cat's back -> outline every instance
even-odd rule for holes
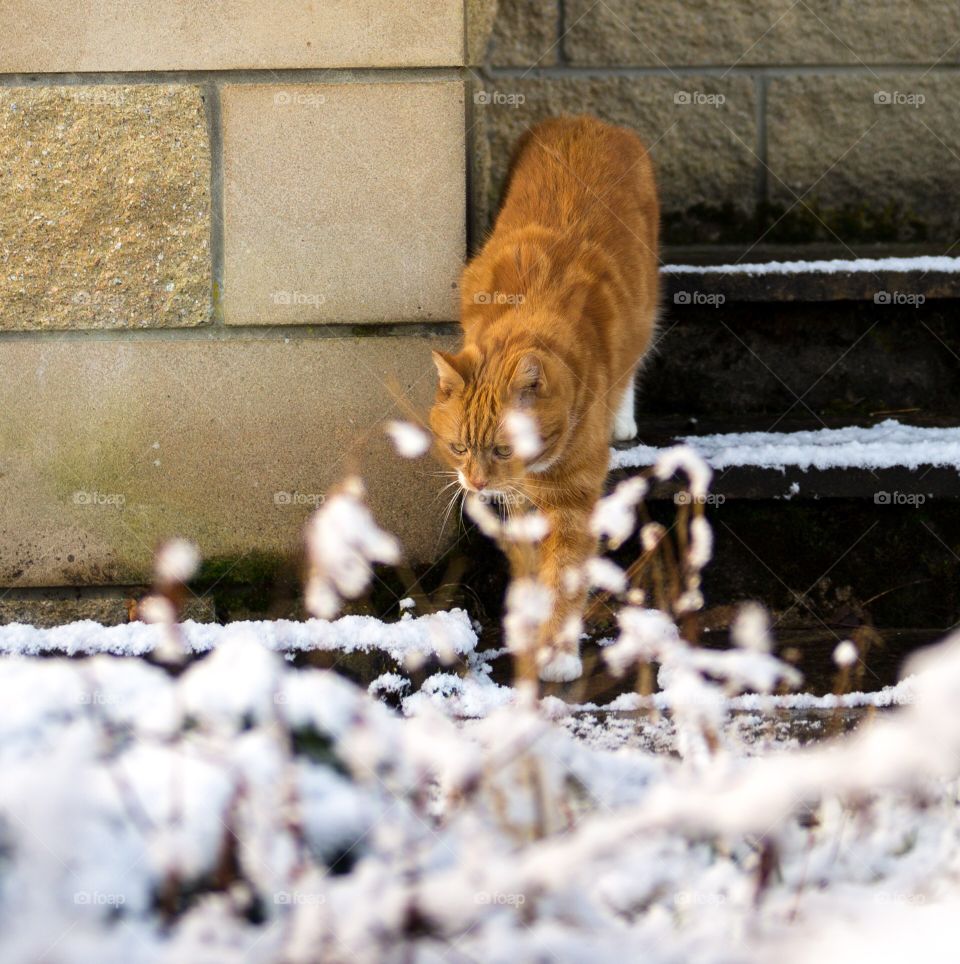
[[[604,122],[592,116],[562,116],[540,122],[525,133],[516,146],[505,186],[501,218],[507,221],[535,220],[542,224],[564,225],[572,215],[581,220],[592,212],[597,216],[635,213],[653,221],[659,218],[653,166],[641,138],[632,130]]]

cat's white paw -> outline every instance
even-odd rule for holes
[[[629,382],[621,398],[613,420],[612,440],[616,442],[623,442],[631,440],[637,436],[638,429],[635,414],[635,372],[630,378]]]
[[[638,427],[635,417],[631,414],[625,416],[618,413],[614,421],[613,432],[613,440],[616,442],[624,442],[636,438],[638,431]]]
[[[549,650],[540,653],[538,657],[539,678],[546,682],[568,682],[576,679],[582,674],[583,668],[581,658],[573,653],[560,652]]]

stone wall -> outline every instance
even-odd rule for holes
[[[412,561],[433,558],[438,545],[435,466],[393,457],[382,431],[384,419],[430,404],[434,378],[429,349],[453,344],[458,273],[466,250],[467,64],[490,5],[470,0],[346,0],[337,4],[251,4],[237,0],[96,0],[66,7],[51,0],[15,0],[0,7],[0,527],[0,596],[59,586],[138,586],[149,580],[152,554],[161,539],[177,534],[197,540],[210,571],[228,574],[296,560],[304,519],[348,471],[363,473],[379,518],[402,536]]]
[[[827,242],[857,246],[865,242],[954,242],[960,228],[960,5],[944,0],[869,0],[848,4],[833,0],[707,0],[692,5],[663,0],[501,0],[479,93],[477,162],[481,173],[474,195],[478,226],[488,225],[513,141],[533,120],[559,112],[589,112],[636,128],[651,147],[659,171],[667,242],[675,245]]]
[[[336,4],[252,4],[238,0],[88,0],[84,5],[10,0],[0,14],[0,596],[54,587],[139,585],[149,578],[151,555],[159,540],[177,533],[197,540],[216,577],[296,557],[303,520],[347,471],[363,472],[379,516],[402,536],[412,561],[433,560],[441,546],[433,465],[400,463],[389,454],[380,426],[385,418],[429,403],[434,379],[428,349],[454,344],[458,266],[490,222],[511,145],[527,124],[550,113],[590,111],[641,130],[658,163],[667,239],[675,244],[769,241],[952,240],[958,228],[960,169],[960,10],[955,3],[893,0],[675,4],[656,0],[501,0],[490,44],[491,0],[344,0]]]

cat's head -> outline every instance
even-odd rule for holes
[[[436,439],[439,457],[456,470],[461,486],[470,491],[506,494],[521,480],[546,472],[561,459],[571,436],[575,380],[564,364],[549,353],[535,350],[491,351],[488,355],[472,344],[456,355],[433,351],[438,377],[436,400],[430,414],[430,425]],[[528,438],[517,440],[516,421],[507,422],[510,412],[522,413],[521,425],[532,425],[536,433],[535,444],[527,446]]]

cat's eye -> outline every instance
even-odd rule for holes
[[[450,443],[449,447],[452,452],[456,455],[461,456],[465,454],[467,450],[465,446],[455,443]]]
[[[496,446],[494,449],[495,456],[500,459],[507,459],[511,457],[513,453],[513,449],[508,446]]]

